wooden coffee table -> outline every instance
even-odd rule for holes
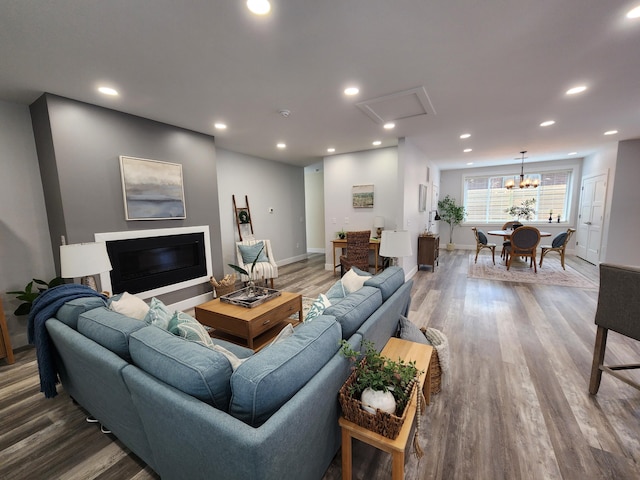
[[[212,336],[245,346],[257,351],[264,347],[267,343],[279,333],[282,327],[289,323],[296,325],[302,321],[302,295],[288,292],[281,292],[281,295],[253,308],[248,308],[221,302],[218,298],[195,307],[195,317],[201,323],[215,329],[211,332]],[[298,312],[298,321],[288,318]]]

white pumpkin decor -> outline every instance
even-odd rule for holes
[[[374,390],[370,388],[367,388],[362,391],[361,400],[363,409],[372,414],[376,414],[376,409],[392,414],[394,414],[396,409],[396,401],[391,391],[382,391]]]

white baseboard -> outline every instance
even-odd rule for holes
[[[300,255],[280,260],[279,258],[277,261],[278,266],[282,266],[304,260],[308,258],[308,255],[309,254],[305,253]]]
[[[307,253],[325,253],[325,249],[323,248],[308,248],[307,251]]]

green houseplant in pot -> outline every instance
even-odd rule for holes
[[[449,242],[447,245],[447,250],[454,250],[455,246],[453,242],[453,236],[454,228],[462,223],[466,214],[465,207],[461,205],[457,205],[455,199],[446,194],[445,198],[438,202],[438,207],[440,218],[444,221],[449,224],[450,230],[450,235]]]
[[[363,341],[365,352],[360,359],[361,353],[352,349],[346,340],[341,340],[341,354],[345,357],[350,359],[354,364],[352,368],[355,373],[355,380],[349,387],[349,394],[355,398],[360,398],[362,408],[371,413],[375,413],[376,408],[389,413],[401,416],[411,397],[413,382],[419,374],[414,362],[394,361],[380,355],[371,341]]]

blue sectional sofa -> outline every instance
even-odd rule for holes
[[[294,334],[254,354],[251,350],[224,342],[223,346],[245,360],[234,372],[226,357],[217,351],[173,335],[157,327],[109,310],[99,299],[87,298],[69,301],[45,324],[55,349],[62,384],[71,396],[164,479],[280,479],[284,478],[321,479],[340,446],[338,391],[350,373],[350,364],[339,352],[339,340],[346,339],[352,347],[358,349],[363,339],[372,340],[380,350],[397,330],[399,317],[408,313],[412,281],[405,282],[402,268],[391,267],[366,281],[364,287],[332,302],[322,315],[297,327]]]

